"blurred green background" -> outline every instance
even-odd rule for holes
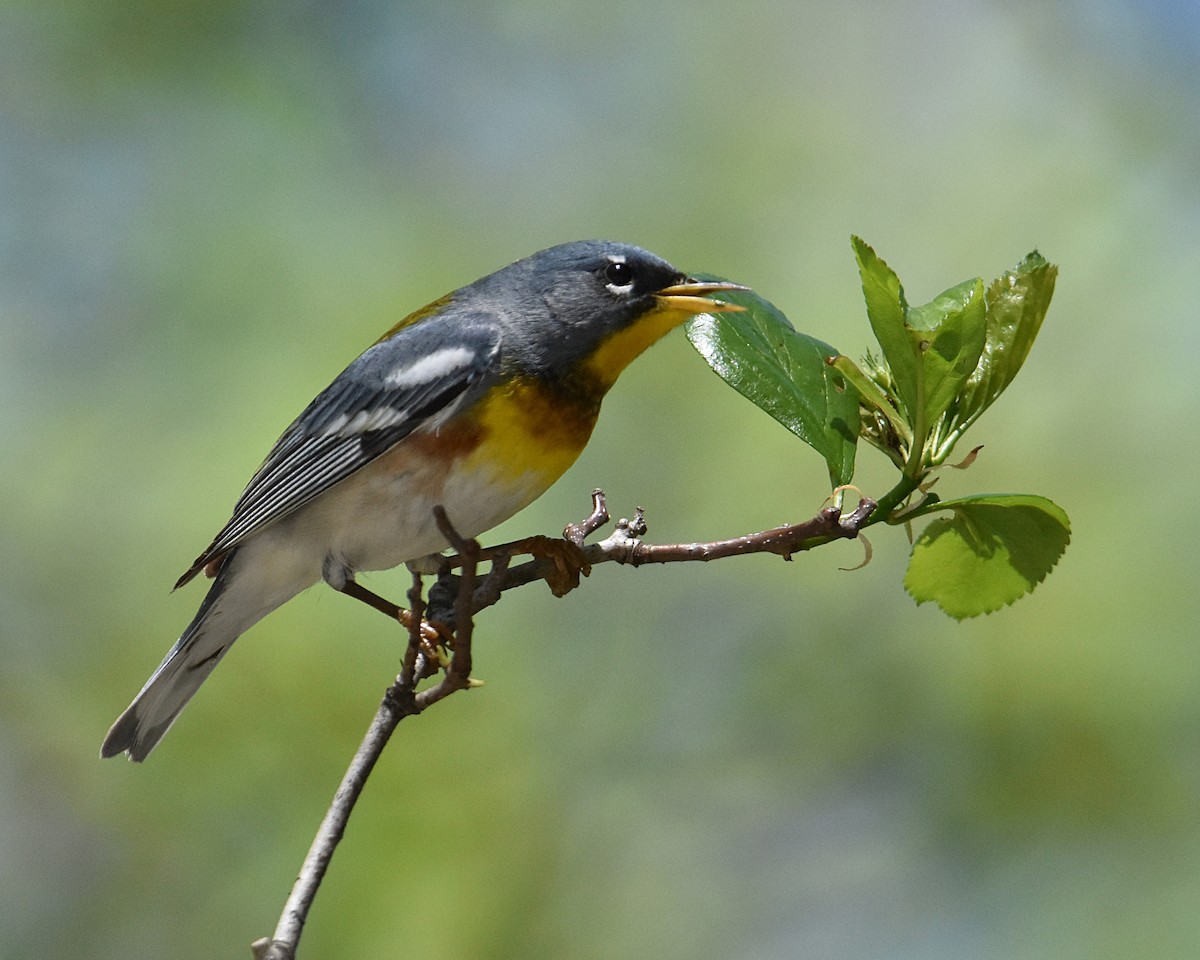
[[[943,476],[940,493],[1041,492],[1071,512],[1075,539],[1059,568],[1030,599],[961,625],[903,594],[904,532],[873,530],[874,563],[852,574],[862,550],[844,543],[786,563],[761,557],[669,569],[603,568],[565,601],[538,587],[512,595],[478,624],[476,664],[488,686],[404,725],[376,772],[309,920],[302,956],[466,958],[1192,958],[1200,941],[1200,699],[1194,590],[1197,350],[1193,295],[1200,259],[1200,14],[1189,0],[1138,2],[694,3],[70,2],[12,2],[0,9],[0,650],[0,956],[91,959],[246,956],[251,939],[269,934],[319,818],[396,664],[401,635],[365,608],[319,587],[286,606],[240,643],[145,766],[96,760],[100,738],[193,613],[202,590],[168,588],[215,531],[278,432],[345,364],[407,310],[550,243],[595,236],[638,242],[690,270],[715,271],[751,284],[806,330],[856,356],[870,343],[848,236],[859,232],[898,270],[915,303],[975,274],[990,279],[1035,246],[1062,268],[1056,299],[1025,371],[972,435],[987,448],[969,473]],[[716,379],[677,333],[629,370],[608,402],[593,444],[558,487],[490,539],[560,530],[603,485],[618,516],[646,506],[654,541],[718,538],[812,515],[826,491],[820,460]],[[859,483],[878,494],[890,477],[878,453],[862,450]],[[373,574],[370,586],[399,596],[405,576]]]

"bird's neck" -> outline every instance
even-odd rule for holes
[[[590,355],[580,363],[577,372],[577,379],[591,382],[594,389],[598,389],[601,397],[613,384],[626,367],[644,351],[693,314],[688,312],[657,306],[638,317],[633,323],[608,335]]]

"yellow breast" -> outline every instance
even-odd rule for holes
[[[467,468],[491,469],[499,481],[538,487],[535,497],[556,481],[578,457],[591,435],[599,410],[599,402],[569,397],[526,378],[521,378],[496,388],[476,406],[473,418],[478,430],[478,447],[464,458]]]

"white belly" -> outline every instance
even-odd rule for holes
[[[507,519],[545,492],[545,479],[534,473],[499,478],[489,471],[467,470],[460,465],[442,472],[434,484],[427,471],[416,469],[396,472],[381,458],[253,538],[272,542],[272,553],[281,550],[311,568],[312,583],[321,577],[321,566],[328,556],[353,571],[383,570],[450,548],[437,526],[432,510],[440,502],[456,530],[464,537],[474,537]]]

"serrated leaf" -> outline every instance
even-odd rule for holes
[[[826,357],[837,356],[837,350],[821,341],[796,331],[778,308],[751,291],[720,294],[722,298],[746,307],[744,312],[697,315],[685,325],[690,342],[723,380],[817,451],[826,461],[833,487],[849,482],[853,475],[859,416],[857,392],[848,388],[840,374],[826,364]]]
[[[986,335],[980,362],[964,388],[956,417],[959,422],[973,422],[1004,390],[1020,370],[1032,347],[1052,299],[1058,268],[1044,259],[1037,251],[1033,251],[1014,267],[992,283],[986,293]]]
[[[1070,540],[1070,522],[1065,512],[1050,500],[1033,495],[982,495],[937,503],[935,511],[952,510],[952,516],[932,520],[914,544],[903,586],[918,604],[931,600],[952,618],[961,619],[997,610],[1034,589],[1060,559]]]
[[[923,306],[909,307],[897,274],[859,237],[852,238],[872,330],[879,342],[902,410],[910,428],[912,450],[925,450],[925,441],[941,416],[956,402],[963,385],[977,368],[984,345],[986,312],[982,280],[969,280],[947,290]]]

